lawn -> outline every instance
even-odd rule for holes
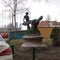
[[[52,39],[48,38],[50,39],[43,39],[43,42],[49,46],[53,45],[52,44]]]
[[[11,40],[7,43],[10,45],[13,45],[17,47],[18,47],[25,41],[22,39],[16,39],[14,40],[15,39]]]
[[[15,39],[11,40],[10,40],[9,44],[12,45],[17,46],[17,47],[21,45],[23,42],[24,44],[24,40],[23,39],[19,39],[13,40]],[[43,42],[48,45],[50,45],[48,46],[52,45],[52,40],[50,39],[43,39]]]

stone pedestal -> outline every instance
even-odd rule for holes
[[[41,35],[27,35],[29,36],[25,35],[24,37],[23,35],[23,38],[25,41],[26,42],[21,45],[23,47],[28,47],[32,48],[32,60],[36,60],[35,54],[37,46],[38,47],[47,47],[47,45],[43,43],[42,42],[43,36]]]
[[[27,35],[29,36],[26,35],[24,37],[23,35],[23,39],[25,40],[25,42],[35,43],[38,44],[42,43],[43,35]]]

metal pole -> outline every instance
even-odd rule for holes
[[[13,57],[14,55],[14,45],[11,45],[12,53]]]
[[[35,60],[35,49],[36,48],[32,47],[32,60]]]

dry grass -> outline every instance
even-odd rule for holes
[[[13,45],[17,47],[21,47],[19,46],[25,41],[22,39],[17,39],[15,40],[10,40],[9,45]]]
[[[43,42],[49,46],[52,46],[52,39],[48,38],[50,39],[43,39]]]
[[[24,44],[24,40],[23,39],[19,39],[13,40],[15,39],[11,40],[10,40],[9,44],[12,45],[19,47],[23,42]],[[50,39],[43,39],[43,42],[49,46],[53,45],[52,44],[52,40]]]

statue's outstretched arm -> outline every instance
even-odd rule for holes
[[[43,17],[44,16],[40,16],[37,20],[36,19],[35,26],[38,26],[40,20],[41,21]]]

